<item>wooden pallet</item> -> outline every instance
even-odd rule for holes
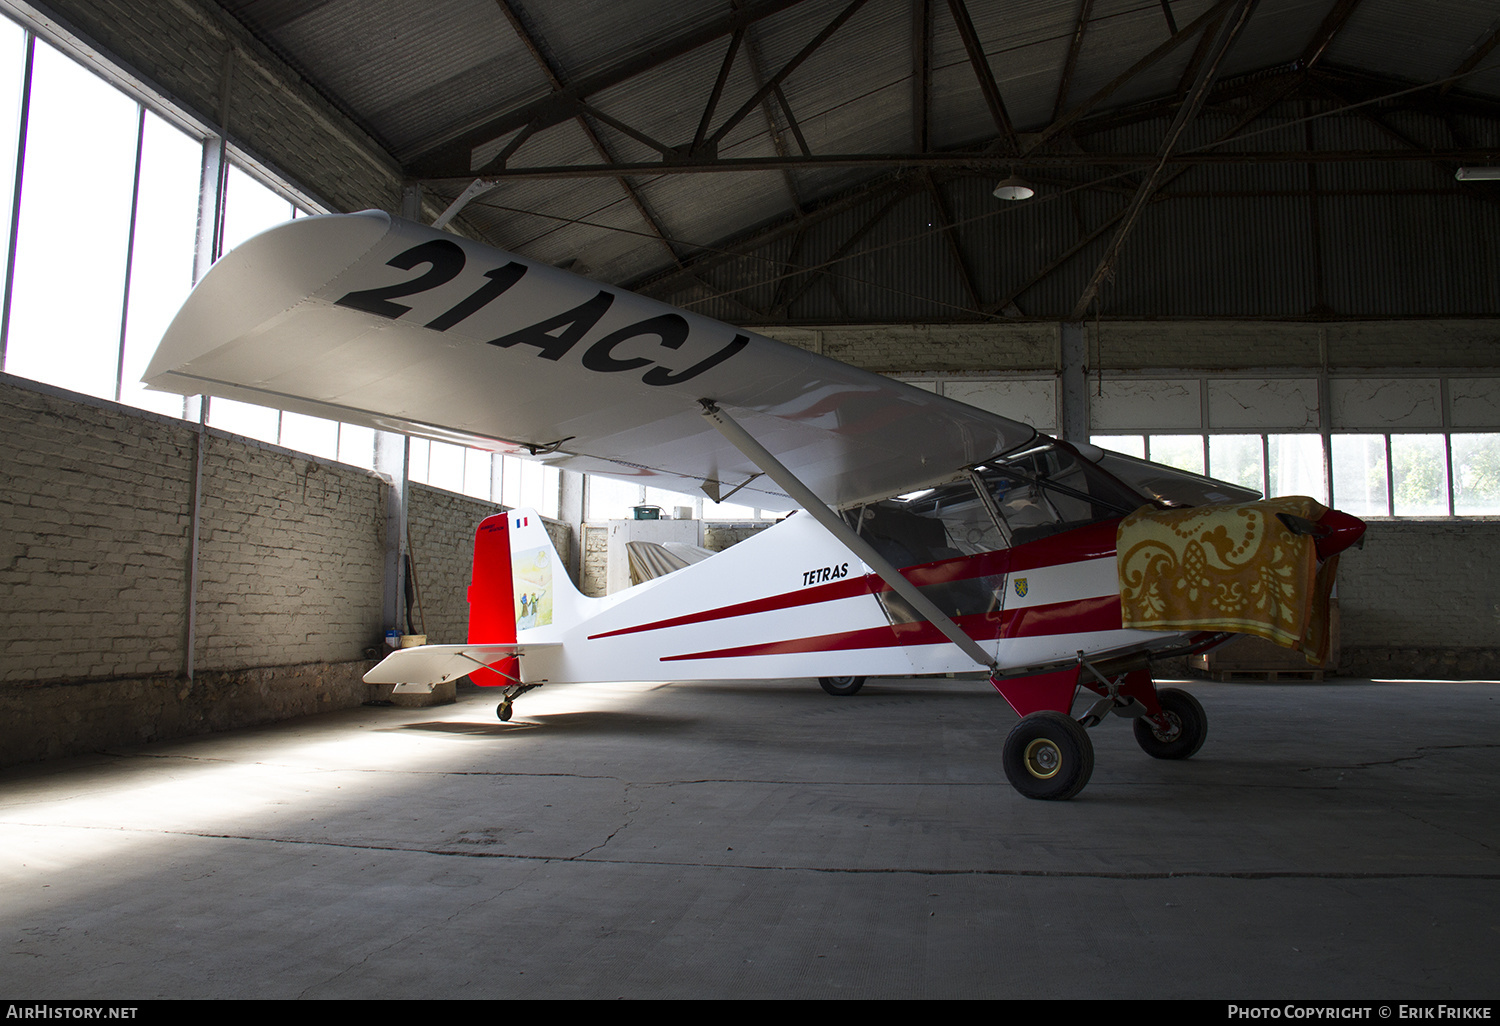
[[[1331,604],[1331,641],[1329,658],[1320,664],[1310,664],[1302,654],[1280,647],[1265,639],[1242,635],[1215,649],[1189,657],[1189,666],[1216,681],[1288,682],[1293,681],[1317,683],[1336,673],[1339,656],[1339,620],[1337,598]]]
[[[1251,681],[1256,682],[1278,682],[1287,681],[1310,682],[1323,682],[1325,675],[1325,670],[1316,668],[1302,669],[1254,669],[1241,668],[1225,670],[1221,669],[1211,671],[1212,679],[1219,682]]]

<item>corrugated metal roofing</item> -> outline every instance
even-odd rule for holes
[[[406,166],[440,208],[517,139],[504,171],[625,166],[619,173],[506,178],[461,213],[463,226],[494,243],[742,323],[1070,317],[1192,82],[1203,34],[1186,36],[1039,150],[1020,158],[1001,133],[957,20],[968,17],[1022,151],[1063,112],[1074,110],[1197,19],[1236,14],[1238,0],[713,0],[573,0],[324,1],[216,0]],[[1239,130],[1218,152],[1265,155],[1254,163],[1171,164],[1110,267],[1097,309],[1105,317],[1493,316],[1500,188],[1453,181],[1451,156],[1412,162],[1396,151],[1417,147],[1500,156],[1500,10],[1479,0],[1259,0],[1220,63],[1214,89],[1174,150],[1177,161]],[[1027,204],[1000,204],[988,192],[1015,165],[1041,186]],[[704,134],[719,145],[688,154],[733,39],[734,57]],[[724,171],[722,161],[802,157],[804,145],[814,158],[800,166]],[[816,158],[892,154],[908,158],[856,166]],[[803,61],[755,103],[751,98],[799,56]],[[1338,159],[1299,160],[1308,147]]]

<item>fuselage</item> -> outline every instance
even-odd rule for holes
[[[526,681],[765,679],[803,676],[876,676],[973,671],[981,668],[928,623],[912,614],[890,588],[808,515],[794,516],[707,560],[601,600],[578,598],[577,618],[563,615],[559,624],[518,632],[519,643],[562,641],[560,647],[531,649],[521,663]],[[1113,519],[1008,548],[930,560],[905,567],[902,572],[985,649],[1002,670],[1049,664],[1072,657],[1081,647],[1093,651],[1168,643],[1161,633],[1122,629]]]

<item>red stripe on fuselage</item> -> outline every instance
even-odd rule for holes
[[[1103,596],[1028,607],[999,614],[973,614],[956,618],[955,623],[975,641],[1116,630],[1123,628],[1119,594]],[[661,657],[661,661],[675,661],[767,655],[874,649],[952,643],[933,625],[924,621],[778,641]]]
[[[589,640],[612,637],[790,608],[863,595],[875,594],[888,588],[881,579],[874,575],[866,575],[859,578],[853,578],[801,590],[733,604],[715,609],[701,611],[589,636]]]
[[[902,569],[900,574],[919,587],[1097,559],[1115,555],[1117,519],[1068,531],[1009,549],[952,558]],[[891,592],[891,587],[874,573],[855,578],[604,632],[588,637],[593,640],[828,602],[853,597]]]

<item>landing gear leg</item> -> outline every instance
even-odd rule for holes
[[[1085,728],[1097,725],[1111,714],[1132,719],[1136,741],[1147,754],[1160,759],[1187,759],[1197,752],[1207,736],[1207,719],[1201,704],[1188,692],[1173,688],[1156,689],[1145,661],[1091,664],[1080,651],[1077,666],[1020,677],[992,678],[992,683],[1022,718],[1006,740],[1001,757],[1008,780],[1025,796],[1048,801],[1073,798],[1089,780],[1093,766],[1093,749]],[[1079,685],[1099,697],[1077,721],[1062,711],[1070,708]]]

